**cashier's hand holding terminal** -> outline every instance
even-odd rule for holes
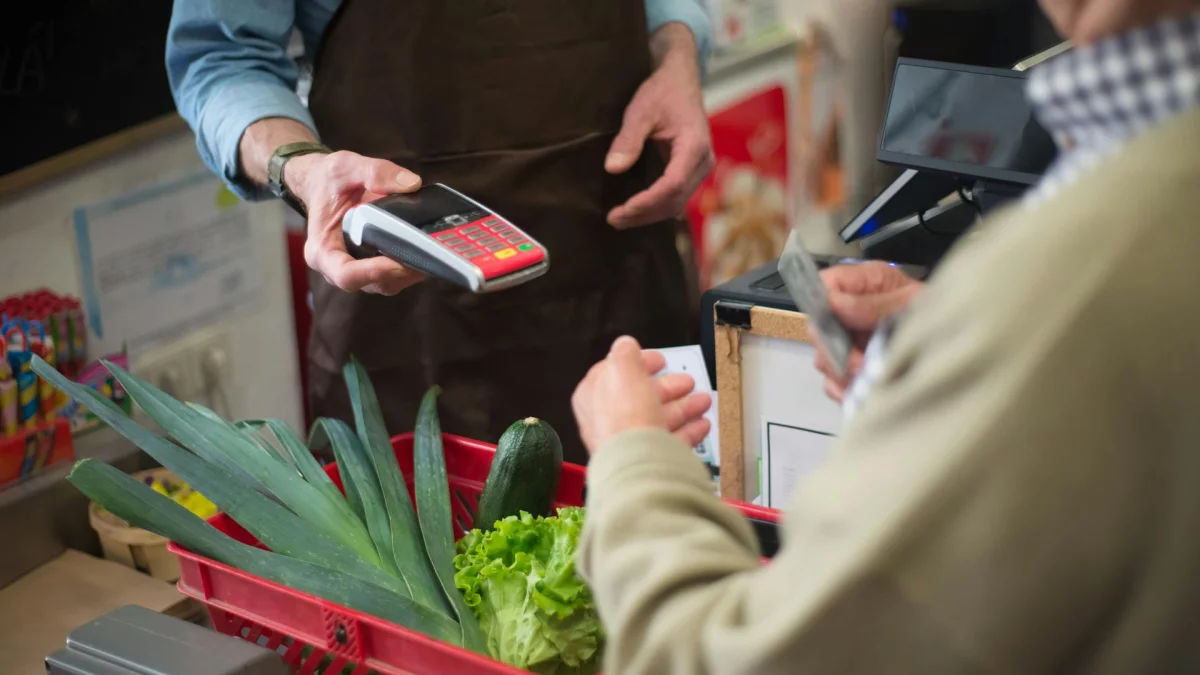
[[[665,429],[692,447],[700,443],[708,433],[711,424],[703,417],[713,402],[709,394],[694,392],[695,381],[690,375],[672,374],[653,377],[667,365],[662,354],[651,350],[642,350],[637,341],[630,337],[621,337],[615,341],[608,356],[602,361],[593,366],[574,392],[572,404],[582,439],[589,452],[593,453],[607,441],[625,432],[640,429]]]
[[[839,403],[842,399],[846,389],[858,373],[863,363],[863,352],[872,334],[883,319],[906,308],[910,302],[924,287],[924,283],[911,278],[898,268],[883,262],[868,261],[862,263],[838,265],[822,270],[821,277],[828,289],[830,307],[843,326],[850,332],[854,342],[845,373],[839,377],[823,351],[818,350],[815,361],[817,369],[825,375],[825,393]]]
[[[409,193],[419,189],[422,183],[419,176],[391,162],[344,151],[328,154],[316,153],[294,158],[285,166],[284,181],[307,207],[307,237],[304,251],[306,264],[323,275],[328,282],[344,291],[360,291],[385,295],[393,295],[422,280],[423,275],[383,256],[371,256],[357,261],[347,250],[342,229],[343,217],[349,209],[365,201],[388,194]]]
[[[307,216],[307,234],[305,248],[305,262],[333,285],[343,290],[393,295],[421,280],[422,276],[385,257],[356,260],[347,252],[342,231],[342,216],[352,207],[373,197],[385,194],[411,192],[420,188],[422,180],[413,173],[389,161],[367,157],[350,152],[336,152],[320,144],[312,130],[295,120],[277,117],[262,119],[248,126],[240,139],[238,158],[240,171],[253,183],[268,189],[295,210]]]

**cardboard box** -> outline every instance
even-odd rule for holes
[[[119,607],[132,604],[188,621],[200,621],[203,617],[203,607],[177,591],[173,585],[150,577],[113,562],[98,559],[77,551],[70,550],[0,590],[0,651],[5,675],[40,675],[46,672],[44,662],[45,656],[65,646],[66,637],[74,629]]]

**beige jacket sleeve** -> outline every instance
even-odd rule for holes
[[[597,452],[589,469],[589,513],[579,566],[594,590],[610,636],[605,667],[611,673],[751,674],[1120,673],[1170,673],[1171,653],[1200,643],[1179,631],[1194,624],[1194,598],[1200,597],[1200,491],[1193,488],[1200,469],[1200,420],[1192,393],[1200,375],[1200,308],[1193,296],[1200,283],[1200,235],[1187,196],[1200,181],[1200,158],[1176,157],[1200,135],[1200,114],[1183,133],[1157,135],[1158,143],[1139,143],[1122,166],[1092,177],[1037,213],[1013,212],[962,246],[946,263],[895,337],[885,377],[837,442],[834,458],[802,482],[785,518],[783,547],[771,564],[760,566],[749,526],[711,495],[711,483],[691,451],[661,431],[635,431],[613,439]]]

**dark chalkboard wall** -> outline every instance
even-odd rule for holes
[[[164,64],[165,39],[172,6],[171,0],[13,0],[0,10],[0,176],[4,175],[174,111]]]

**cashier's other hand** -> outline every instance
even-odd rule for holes
[[[649,140],[668,159],[664,172],[652,185],[609,212],[607,221],[616,229],[626,229],[656,223],[682,215],[689,199],[713,168],[714,160],[707,116],[703,107],[701,83],[694,42],[687,28],[669,25],[665,29],[682,31],[675,39],[656,70],[639,88],[625,110],[623,124],[606,158],[605,167],[610,174],[623,174],[635,166]]]
[[[345,150],[329,154],[309,154],[294,158],[286,164],[284,180],[288,186],[305,204],[308,210],[307,235],[304,252],[306,264],[323,275],[326,281],[344,291],[393,295],[423,279],[422,275],[382,256],[357,260],[347,252],[342,230],[342,218],[351,207],[384,194],[413,192],[421,186],[421,179],[415,174],[389,161],[366,157]]]
[[[710,424],[703,416],[712,403],[710,394],[694,392],[695,383],[691,375],[671,374],[653,377],[666,366],[664,357],[658,352],[642,350],[635,339],[623,336],[614,343],[608,356],[591,368],[572,396],[572,404],[582,439],[591,454],[608,440],[626,431],[651,428],[667,430],[690,446],[698,445],[708,433]]]
[[[898,268],[880,261],[870,261],[862,263],[839,265],[821,271],[822,278],[828,288],[830,305],[835,315],[852,335],[854,342],[845,375],[838,377],[825,353],[818,348],[814,364],[825,377],[825,393],[834,400],[841,402],[846,389],[862,368],[864,350],[872,334],[883,319],[905,309],[914,297],[923,290],[924,284],[908,276]]]

